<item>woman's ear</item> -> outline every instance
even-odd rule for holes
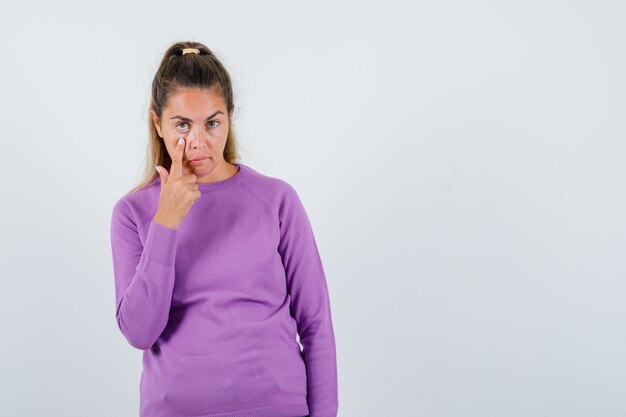
[[[159,136],[163,139],[163,135],[161,129],[160,120],[159,118],[154,111],[154,110],[151,109],[150,112],[151,117]]]

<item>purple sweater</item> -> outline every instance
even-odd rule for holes
[[[160,190],[159,176],[144,189],[121,197],[112,209],[111,238],[115,286],[117,325],[130,345],[144,351],[140,388],[140,417],[337,417],[338,403],[336,352],[328,289],[322,264],[309,219],[295,189],[286,181],[264,175],[243,164],[236,164],[240,171],[226,180],[198,185],[202,197],[192,207],[176,231],[152,221],[158,206]],[[296,331],[303,347],[302,352],[296,338]]]

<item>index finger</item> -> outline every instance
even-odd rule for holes
[[[177,143],[172,160],[172,164],[171,168],[170,175],[182,176],[183,174],[182,160],[184,155],[185,145],[185,141],[183,137],[180,137]]]

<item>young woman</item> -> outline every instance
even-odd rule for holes
[[[168,48],[152,83],[150,134],[146,177],[139,185],[118,200],[112,209],[111,238],[116,300],[116,319],[120,330],[130,345],[144,351],[140,387],[140,417],[336,417],[338,409],[336,350],[327,283],[314,235],[305,209],[294,188],[286,181],[262,174],[238,161],[232,118],[235,107],[230,76],[215,55],[202,43],[180,42]],[[295,337],[299,334],[302,351]]]

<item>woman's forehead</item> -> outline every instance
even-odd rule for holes
[[[183,89],[177,89],[171,96],[165,111],[171,117],[178,115],[189,119],[198,120],[202,120],[219,111],[225,114],[225,104],[222,96],[211,90],[205,89],[194,89],[187,88]]]

